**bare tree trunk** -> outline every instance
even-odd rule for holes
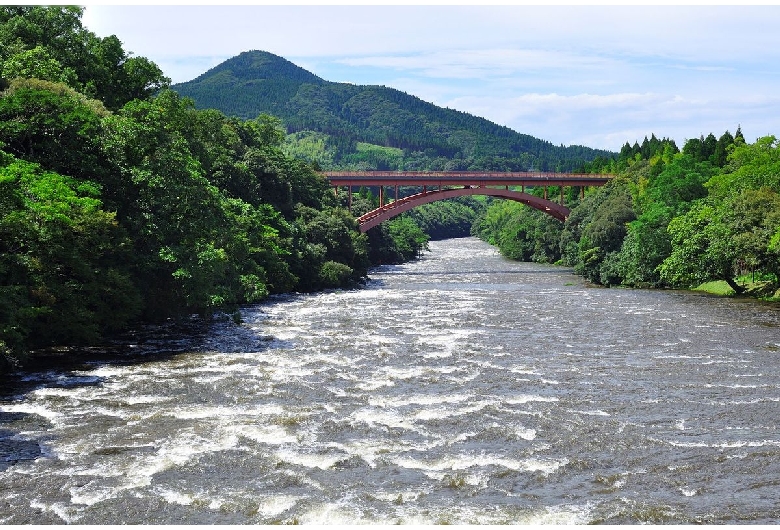
[[[731,278],[726,278],[725,280],[730,287],[734,290],[736,294],[741,294],[745,292],[746,288],[737,284],[735,280]]]

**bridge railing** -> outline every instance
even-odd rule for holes
[[[511,186],[515,185],[540,186],[600,186],[612,179],[613,175],[598,175],[582,173],[528,172],[501,172],[467,171],[437,172],[431,171],[333,171],[321,173],[334,186],[433,186],[456,185],[491,186]]]

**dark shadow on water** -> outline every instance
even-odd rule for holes
[[[133,364],[141,362],[162,360],[197,348],[204,340],[210,328],[210,323],[198,319],[156,326],[150,325],[126,333],[96,346],[75,346],[43,349],[33,352],[27,362],[27,366],[12,372],[0,375],[0,402],[18,401],[23,395],[40,388],[66,388],[84,386],[100,386],[103,382],[102,378],[80,373],[107,364]]]
[[[123,335],[98,346],[55,348],[34,352],[27,368],[0,375],[0,404],[11,405],[25,403],[28,395],[38,389],[51,388],[74,388],[104,385],[105,377],[90,375],[91,371],[106,365],[132,365],[170,360],[187,353],[208,352],[230,353],[233,349],[229,344],[224,348],[219,347],[221,341],[210,338],[213,334],[233,336],[252,331],[229,321],[221,322],[207,321],[193,318],[186,322],[179,322],[156,326],[147,326]],[[0,411],[0,473],[19,463],[43,457],[42,445],[48,437],[44,435],[33,437],[22,433],[29,432],[45,433],[51,426],[51,422],[43,416],[32,412]],[[274,347],[286,347],[283,343],[255,333],[253,344],[258,351]]]
[[[35,460],[41,456],[42,452],[39,440],[24,437],[19,433],[32,428],[44,428],[50,425],[48,421],[38,415],[29,413],[0,411],[0,472],[6,471],[10,467],[20,462]]]

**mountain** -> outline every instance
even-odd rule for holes
[[[475,169],[520,170],[532,169],[571,170],[598,157],[613,158],[615,153],[578,146],[558,146],[463,112],[439,107],[398,90],[383,86],[347,84],[326,81],[283,58],[264,51],[247,51],[226,61],[191,81],[177,84],[171,87],[183,96],[193,99],[197,108],[214,108],[228,115],[250,120],[263,113],[281,118],[289,134],[298,133],[291,141],[310,139],[313,132],[330,154],[319,161],[329,166],[342,167],[353,165],[378,169],[444,169]],[[367,148],[363,144],[391,148],[388,152]]]

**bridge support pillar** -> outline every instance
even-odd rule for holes
[[[384,206],[384,188],[385,187],[381,186],[379,188],[379,201],[380,207]]]

